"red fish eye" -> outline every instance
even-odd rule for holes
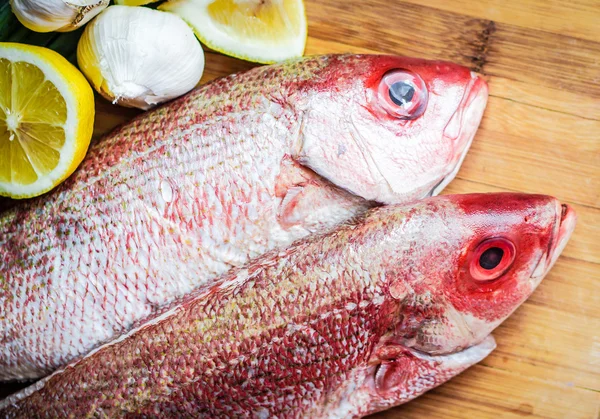
[[[515,256],[515,247],[513,243],[506,239],[502,238],[493,238],[485,240],[479,244],[475,250],[470,263],[470,271],[471,275],[475,280],[482,281],[488,281],[496,279],[503,275],[513,263]]]
[[[400,119],[415,119],[422,115],[425,111],[428,99],[428,94],[426,86],[423,80],[417,75],[407,71],[401,70],[393,70],[386,73],[381,80],[378,89],[378,99],[380,104],[390,115]]]

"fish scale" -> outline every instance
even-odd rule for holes
[[[159,202],[162,195],[147,193],[160,186],[147,181],[140,185],[145,200],[127,194],[135,185],[124,183],[112,188],[113,177],[105,177],[94,184],[98,190],[112,190],[113,197],[103,200],[109,204],[104,209],[97,203],[91,208],[80,207],[80,211],[71,213],[64,222],[50,222],[59,232],[63,227],[71,240],[62,241],[46,236],[53,244],[64,245],[48,257],[60,258],[62,266],[81,266],[78,276],[69,275],[71,270],[63,268],[54,282],[61,285],[61,289],[73,290],[73,294],[59,298],[69,303],[60,306],[55,315],[49,318],[35,301],[30,303],[30,321],[21,324],[23,336],[38,336],[41,341],[61,335],[62,330],[70,331],[68,335],[57,339],[57,347],[49,347],[47,352],[33,346],[33,350],[43,359],[56,352],[65,353],[70,357],[85,349],[76,344],[79,336],[95,337],[102,342],[118,330],[116,325],[104,330],[102,316],[115,320],[127,328],[137,317],[149,315],[155,305],[160,305],[166,295],[184,295],[194,284],[185,279],[216,274],[229,268],[224,257],[214,257],[204,252],[205,261],[197,257],[204,249],[221,254],[215,245],[227,238],[238,245],[234,253],[243,252],[247,244],[235,241],[234,232],[224,224],[215,225],[210,218],[193,220],[191,227],[178,224],[180,234],[175,234],[164,221],[172,218],[167,214],[157,212],[165,202]],[[213,169],[205,171],[197,167],[194,172],[199,176],[188,177],[189,168],[186,161],[175,154],[192,155],[188,150],[179,150],[177,144],[169,144],[173,158],[184,164],[169,166],[173,170],[168,171],[162,166],[153,170],[135,162],[130,167],[140,167],[147,179],[166,178],[185,179],[178,197],[179,209],[204,202],[203,209],[207,212],[230,212],[236,203],[232,198],[236,193],[236,179],[225,179]],[[98,303],[103,305],[97,309],[88,306],[89,313],[102,313],[101,318],[86,316],[82,309],[76,312],[71,304],[81,300],[72,297],[83,294],[88,283],[93,283],[98,292]],[[261,167],[272,167],[274,160],[263,163],[264,153],[251,160],[240,161],[236,172],[240,177],[256,175],[264,179],[267,175],[259,172]],[[205,177],[214,177],[209,182],[231,192],[217,196],[211,189],[185,188],[186,180],[206,182]],[[112,272],[113,276],[99,276],[111,280],[98,283],[90,280],[89,272],[85,267],[99,260],[98,253],[102,254],[98,268],[99,272]],[[107,224],[95,218],[94,213],[114,214],[118,212],[120,217],[119,225]],[[257,206],[270,204],[261,195],[265,190],[255,188],[249,197]],[[43,240],[36,246],[26,242],[21,245],[34,255],[49,243]],[[109,238],[109,248],[95,248],[92,237]],[[253,237],[253,231],[260,231],[263,226],[252,223],[247,226],[246,236]],[[139,227],[134,231],[124,231],[118,226],[123,223]],[[221,143],[205,136],[200,137],[212,143],[213,150]],[[253,247],[264,250],[270,244],[258,242]],[[128,248],[137,247],[137,255],[130,258]],[[125,169],[121,174],[122,179],[133,179]],[[52,361],[55,366],[65,362],[65,357]],[[176,267],[169,263],[170,258],[179,260]],[[22,343],[15,339],[11,344],[18,348]],[[243,218],[233,222],[245,227]],[[153,247],[162,249],[159,254],[151,252]],[[181,246],[183,241],[193,242],[191,246]],[[243,150],[238,156],[250,154],[250,150]],[[26,291],[16,294],[25,296],[32,293]],[[124,203],[128,206],[126,210],[118,208]],[[200,235],[194,234],[194,230],[205,233]],[[216,149],[211,155],[220,156]],[[206,192],[199,196],[194,191]],[[101,246],[105,240],[96,240]],[[134,293],[130,285],[135,285]]]
[[[163,203],[154,191],[158,186],[149,179],[176,179],[182,185],[178,204],[172,211],[184,211],[192,205],[203,211],[188,211],[192,214],[222,212],[233,213],[238,184],[249,185],[243,180],[257,178],[244,197],[257,207],[269,205],[274,182],[272,167],[280,161],[289,135],[282,126],[279,130],[256,123],[257,114],[241,115],[239,126],[247,125],[243,136],[226,128],[239,122],[228,112],[225,121],[215,114],[217,122],[208,127],[201,125],[213,108],[209,105],[206,114],[196,111],[194,124],[201,124],[180,134],[176,131],[165,141],[159,141],[160,135],[155,135],[151,150],[141,154],[142,147],[149,147],[147,123],[128,126],[112,137],[96,145],[89,153],[98,157],[89,170],[85,163],[71,182],[77,184],[76,191],[66,189],[53,203],[54,211],[45,214],[41,230],[46,233],[38,243],[32,243],[30,238],[17,235],[22,231],[37,231],[41,216],[33,213],[22,220],[21,228],[12,235],[3,234],[4,248],[19,249],[24,255],[10,258],[10,253],[4,257],[2,271],[12,271],[11,265],[25,260],[32,262],[22,277],[46,279],[46,275],[40,275],[34,260],[25,255],[46,255],[50,266],[59,263],[62,269],[51,281],[59,286],[57,300],[68,301],[49,316],[43,309],[43,298],[52,298],[51,293],[38,295],[41,301],[24,302],[31,293],[29,288],[11,293],[21,296],[17,309],[5,308],[8,315],[1,316],[5,335],[10,335],[11,324],[19,325],[22,338],[10,340],[2,348],[5,355],[26,346],[34,355],[29,361],[32,365],[45,364],[49,358],[54,367],[88,349],[77,344],[84,337],[100,342],[127,327],[136,319],[147,315],[169,295],[182,295],[198,283],[187,278],[206,278],[222,272],[231,266],[214,243],[226,240],[237,244],[234,254],[242,254],[244,260],[274,246],[259,235],[266,228],[250,219],[229,220],[245,229],[247,241],[235,241],[236,231],[214,222],[211,218],[190,220],[187,226],[183,224],[180,238],[194,242],[188,249],[179,246],[163,220],[178,218],[154,213]],[[87,306],[88,314],[75,311],[73,304],[90,282],[96,288],[98,308]],[[120,163],[109,171],[90,179],[94,167],[103,165],[125,145],[128,149]],[[99,260],[98,271],[117,275],[95,277],[100,283],[95,283],[87,274],[85,266],[90,266]],[[229,108],[228,104],[245,104],[230,93],[228,99],[213,96],[213,102]],[[195,98],[207,94],[201,91],[186,99],[180,107],[184,114]],[[219,165],[225,162],[234,162],[235,171],[221,173]],[[127,242],[133,242],[138,250],[138,257],[129,258]],[[241,96],[252,96],[251,79],[246,81]],[[213,190],[198,187],[205,183],[217,185],[215,189],[229,192],[216,194]],[[124,233],[120,224],[138,226],[138,231]],[[199,156],[190,149],[198,146],[207,151],[206,156]],[[26,322],[13,317],[11,313],[19,313],[25,308]],[[184,264],[169,267],[168,261],[171,256]],[[71,267],[79,267],[79,276],[70,275]],[[253,129],[263,135],[250,135],[251,141],[245,135]],[[100,248],[96,248],[92,242],[93,237],[99,238]],[[162,249],[161,254],[151,254],[153,247]],[[92,200],[74,196],[85,192]],[[119,214],[118,225],[110,214]],[[159,110],[153,120],[162,121]],[[63,294],[60,290],[73,290],[73,294]],[[102,247],[109,238],[109,249]],[[264,153],[265,148],[279,153]],[[214,88],[218,93],[221,89],[218,83]],[[137,197],[130,192],[141,190]],[[263,224],[274,223],[272,217]],[[167,253],[171,248],[177,256]],[[52,359],[54,352],[62,355]]]
[[[184,310],[178,308],[157,320],[146,331],[141,341],[127,341],[107,346],[100,361],[96,358],[89,368],[75,368],[63,387],[52,386],[57,404],[37,412],[46,416],[61,416],[66,412],[77,417],[87,415],[92,405],[110,417],[117,413],[155,414],[160,411],[175,415],[196,412],[201,416],[235,415],[247,412],[245,392],[260,388],[253,396],[267,404],[271,404],[284,415],[291,409],[297,409],[308,402],[316,403],[326,392],[326,388],[338,384],[347,370],[364,360],[373,344],[373,339],[387,327],[389,320],[382,319],[388,311],[372,303],[356,306],[353,311],[346,311],[347,300],[359,289],[361,301],[373,301],[376,294],[382,294],[373,283],[376,277],[360,263],[354,264],[359,270],[339,267],[347,256],[336,247],[324,251],[329,255],[321,271],[311,274],[306,271],[306,253],[320,253],[321,243],[312,243],[308,249],[301,248],[281,256],[286,262],[269,266],[256,265],[227,278],[232,282],[253,278],[240,288],[222,287],[223,293],[209,291],[204,301],[184,303]],[[188,410],[161,409],[160,403],[169,404],[172,397],[186,397]],[[289,304],[280,298],[292,294],[306,296],[311,305]],[[125,344],[133,356],[121,357],[110,353],[112,348],[123,350]],[[230,390],[241,385],[238,401],[232,403]],[[345,278],[337,282],[325,280],[321,272],[329,272],[329,277],[338,276]],[[263,317],[272,321],[267,324],[256,322]],[[327,281],[328,287],[312,286]],[[136,405],[127,401],[135,394]],[[280,404],[276,400],[295,396]],[[225,295],[235,296],[235,300],[225,300]],[[275,304],[257,304],[258,301],[269,301]],[[151,407],[145,407],[151,397]],[[285,279],[274,283],[273,278]],[[241,351],[249,356],[239,357]],[[372,316],[357,315],[367,312]],[[336,242],[344,243],[338,236]],[[85,381],[84,387],[77,384]],[[275,346],[281,350],[273,352]]]
[[[345,141],[350,128],[338,125],[348,118],[331,119],[331,110],[338,106],[355,114],[352,123],[361,120],[379,131],[374,140],[402,146],[399,136],[409,143],[422,134],[423,147],[410,146],[412,155],[422,150],[433,178],[374,180],[369,195],[382,185],[411,185],[409,194],[393,198],[401,202],[428,194],[443,176],[451,175],[473,136],[485,103],[476,102],[476,124],[465,128],[465,137],[451,154],[438,119],[452,119],[455,113],[470,110],[472,104],[463,102],[476,78],[464,67],[396,57],[374,56],[320,56],[255,69],[212,82],[175,101],[140,116],[93,144],[79,169],[53,192],[0,214],[0,380],[35,378],[50,372],[126,330],[162,306],[270,249],[283,247],[313,232],[320,232],[361,213],[375,205],[347,184],[358,176],[346,173],[323,175],[311,170],[310,161],[322,157],[317,149],[302,151],[307,143],[327,145],[334,141]],[[434,84],[447,77],[448,99],[440,87],[432,113],[423,115],[412,134],[411,125],[364,109],[371,106],[369,81],[387,67],[411,66]],[[397,167],[401,174],[422,176],[423,168],[393,162],[385,167]],[[366,158],[354,165],[355,174],[366,177],[374,158]],[[311,137],[314,124],[327,124],[322,132],[316,140]],[[488,96],[483,81],[476,93]],[[425,118],[433,124],[430,129],[423,128]],[[329,100],[327,109],[317,108]],[[440,166],[429,166],[437,158]]]
[[[496,347],[490,333],[530,296],[557,258],[573,230],[576,217],[571,209],[548,196],[517,194],[471,194],[431,198],[411,204],[382,206],[327,233],[309,236],[282,250],[269,251],[241,268],[234,268],[213,284],[202,286],[138,323],[135,328],[0,403],[0,415],[7,418],[117,417],[232,417],[331,418],[360,417],[408,401],[441,384],[487,356]],[[473,257],[492,240],[511,240],[517,252],[511,266],[490,272],[500,276],[483,282],[471,273],[480,261]]]

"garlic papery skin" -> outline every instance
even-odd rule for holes
[[[79,67],[97,91],[103,96],[115,104],[147,110],[155,105],[182,95],[194,88],[201,78],[204,68],[204,55],[201,45],[188,25],[179,17],[173,14],[142,7],[110,6],[88,24],[78,44],[77,55]]]
[[[18,20],[26,27],[31,30],[38,32],[49,32],[54,31],[65,32],[74,30],[85,24],[108,6],[110,0],[75,0],[71,1],[55,0],[11,0],[11,7]]]

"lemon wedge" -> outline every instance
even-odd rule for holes
[[[115,0],[115,4],[117,5],[134,6],[139,6],[146,5],[160,0]]]
[[[208,47],[224,54],[259,63],[272,63],[291,58],[302,56],[305,47],[307,34],[307,24],[303,0],[173,0],[162,4],[159,9],[177,14],[193,28],[198,38]]]
[[[84,76],[60,54],[46,48],[14,43],[0,43],[0,195],[16,198],[24,198],[36,196],[48,191],[68,177],[77,167],[84,157],[91,139],[94,119],[94,99],[93,92]]]

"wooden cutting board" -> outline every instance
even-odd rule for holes
[[[550,194],[573,206],[580,216],[573,237],[554,268],[530,299],[493,333],[499,346],[487,359],[444,385],[405,405],[380,414],[377,418],[520,418],[525,416],[555,418],[598,418],[600,413],[600,0],[576,0],[569,2],[557,0],[326,0],[305,0],[310,27],[306,54],[353,52],[388,53],[454,61],[484,74],[490,85],[489,103],[478,134],[458,176],[444,193],[511,191]],[[135,115],[135,111],[113,106],[99,99],[95,134],[99,135]],[[207,67],[202,82],[254,66],[249,63],[207,52]]]

